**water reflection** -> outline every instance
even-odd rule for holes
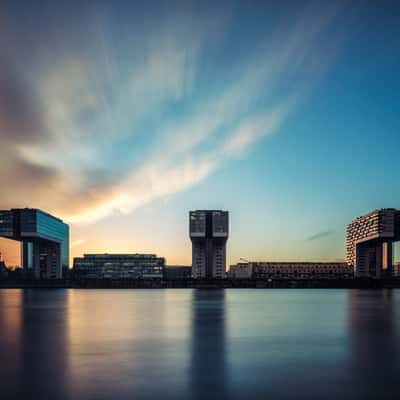
[[[18,289],[13,290],[0,291],[0,341],[1,339],[0,354],[1,359],[0,366],[0,383],[1,397],[10,398],[14,395],[14,391],[18,384],[18,374],[20,362],[20,357],[19,348],[21,328],[21,317],[22,291]]]
[[[100,399],[169,399],[184,398],[184,372],[187,368],[187,335],[189,314],[188,310],[190,293],[158,290],[81,290],[71,292],[69,299],[69,357],[71,368],[71,384],[73,388],[74,400],[91,398]]]
[[[351,388],[354,398],[361,399],[375,399],[379,398],[392,399],[398,398],[397,384],[400,367],[398,335],[396,331],[396,298],[391,290],[373,291],[353,290],[348,293],[349,332],[351,347],[351,369],[350,373],[353,378]]]
[[[265,291],[205,290],[5,290],[0,292],[0,400],[17,399],[105,399],[164,399],[260,399],[271,398],[305,400],[312,398],[358,400],[398,398],[397,378],[400,371],[399,329],[400,291],[288,290]]]
[[[31,399],[46,396],[62,400],[68,398],[68,374],[66,333],[68,321],[67,313],[65,304],[67,291],[63,290],[52,291],[46,290],[6,290],[0,292],[0,322],[1,342],[0,351],[1,357],[0,370],[1,388],[1,399]]]
[[[55,399],[68,399],[68,380],[69,370],[67,362],[67,355],[68,351],[66,337],[68,318],[66,304],[67,290],[23,290],[22,295],[20,345],[20,367],[19,381],[14,398],[28,399],[33,398],[38,399],[44,396],[49,396]],[[48,301],[51,296],[51,302]]]
[[[191,385],[190,390],[192,399],[222,399],[229,398],[227,387],[226,346],[225,321],[225,290],[194,290],[192,300],[192,327],[191,362],[190,379]]]

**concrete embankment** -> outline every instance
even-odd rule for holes
[[[148,289],[187,288],[210,289],[233,288],[252,288],[263,289],[286,288],[306,288],[333,289],[337,288],[350,289],[371,289],[394,288],[400,288],[400,279],[384,279],[380,280],[372,279],[319,279],[307,280],[308,279],[253,280],[228,279],[222,280],[177,280],[173,281],[153,280],[73,280],[60,279],[62,280],[0,280],[0,288],[74,288],[129,289]]]

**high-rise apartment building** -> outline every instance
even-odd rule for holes
[[[374,277],[391,276],[393,272],[393,242],[400,241],[400,211],[393,209],[381,209],[357,218],[347,227],[347,263],[352,266],[357,277]]]
[[[36,278],[55,279],[62,278],[62,268],[69,268],[69,226],[59,219],[47,213],[37,209],[23,208],[25,209],[18,209],[4,210],[0,211],[0,236],[22,242],[22,266],[26,272]]]
[[[226,244],[229,234],[229,214],[227,211],[215,210],[198,210],[189,212],[189,233],[192,244],[192,274],[193,278],[225,278],[226,274]]]

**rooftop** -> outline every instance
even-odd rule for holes
[[[351,222],[354,222],[359,221],[359,220],[372,215],[377,214],[381,212],[389,211],[400,212],[400,211],[394,208],[383,208],[381,209],[377,209],[370,212],[366,214],[360,216],[356,218]]]
[[[40,209],[34,208],[30,208],[26,207],[24,208],[12,208],[11,211],[20,211],[24,210],[29,211],[33,211],[40,212],[45,215],[59,221],[60,222],[65,223],[63,220],[47,212]]]
[[[127,258],[138,257],[136,258],[144,257],[157,258],[157,255],[153,254],[149,254],[131,253],[132,254],[126,253],[121,254],[115,253],[94,253],[90,254],[84,254],[83,258],[84,257],[96,257],[100,258],[101,257],[106,257],[123,258]]]

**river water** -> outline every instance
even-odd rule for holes
[[[363,399],[400,399],[400,290],[335,290],[299,289],[159,290],[5,289],[0,291],[0,399],[137,399]]]

